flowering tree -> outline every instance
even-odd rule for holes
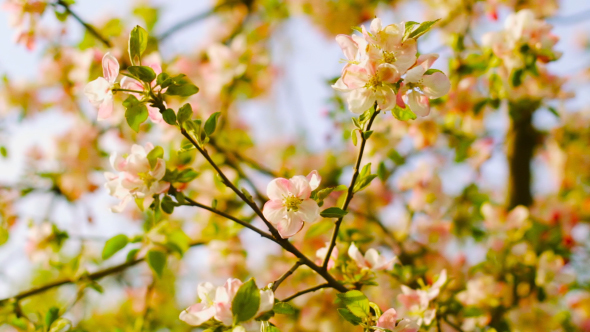
[[[118,17],[100,21],[81,19],[73,1],[6,0],[3,5],[16,32],[16,42],[31,50],[44,47],[40,78],[24,83],[5,76],[0,92],[0,107],[6,132],[50,112],[72,125],[54,139],[53,152],[36,147],[26,151],[10,148],[9,134],[1,138],[3,159],[26,155],[20,178],[5,182],[0,189],[0,250],[17,252],[30,261],[25,276],[10,282],[0,303],[1,330],[10,331],[372,331],[389,332],[446,331],[590,331],[590,286],[589,269],[590,174],[588,113],[565,102],[576,98],[565,77],[552,73],[550,63],[561,58],[551,24],[559,3],[552,1],[446,1],[414,3],[375,1],[227,1],[158,33],[160,8],[142,2],[133,7],[134,18]],[[332,124],[329,150],[308,149],[304,140],[256,139],[257,129],[242,118],[244,101],[267,98],[282,77],[279,65],[273,62],[272,41],[286,23],[303,14],[342,49],[341,73],[325,81],[334,91],[327,112],[317,115]],[[177,32],[210,17],[217,20],[205,46],[190,54],[166,54],[165,41]],[[76,20],[85,33],[77,44],[63,38],[69,21]],[[401,7],[420,12],[421,22],[389,19]],[[41,18],[54,12],[63,26],[56,34],[43,29]],[[28,215],[48,196],[50,209],[41,217]],[[86,218],[65,225],[59,219],[85,209]],[[432,38],[446,42],[437,52],[421,52]],[[507,177],[494,173],[499,159],[507,161]],[[550,129],[542,129],[534,120],[543,117],[555,123]],[[504,20],[503,28],[488,29],[498,19]],[[108,196],[110,211],[98,201]],[[587,85],[587,76],[570,78]],[[127,225],[117,229],[112,218]],[[80,229],[89,229],[92,235],[80,235]],[[4,264],[7,276],[13,264]],[[122,230],[114,237],[109,228]]]

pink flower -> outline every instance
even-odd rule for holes
[[[263,207],[263,213],[266,219],[277,228],[282,238],[292,237],[300,231],[306,222],[315,222],[319,217],[319,205],[312,199],[310,199],[311,192],[316,189],[319,185],[321,178],[315,170],[306,177],[300,175],[292,177],[291,179],[279,178],[272,180],[267,187],[267,194],[270,199]]]
[[[153,53],[148,56],[144,57],[142,61],[142,65],[147,66],[153,69],[156,75],[162,74],[161,59],[157,53]],[[121,81],[121,88],[125,89],[141,91],[145,90],[144,84],[132,78],[125,76]],[[148,112],[150,120],[155,123],[163,123],[163,117],[158,108],[147,105]],[[130,93],[139,99],[143,99],[141,95],[137,93]],[[154,88],[157,84],[155,78],[151,83],[151,87]]]
[[[424,289],[420,289],[414,290],[404,285],[401,286],[402,294],[398,295],[398,299],[403,305],[407,311],[407,315],[411,316],[418,326],[425,325],[429,325],[434,320],[436,313],[435,309],[429,308],[430,301],[431,301],[439,295],[440,289],[447,281],[447,275],[446,270],[443,270],[439,276],[438,280],[433,284],[431,286]]]
[[[444,73],[437,71],[430,73],[428,71],[436,59],[439,57],[438,54],[425,54],[418,57],[417,65],[409,70],[406,74],[403,84],[398,93],[397,103],[400,107],[405,108],[407,103],[411,110],[419,116],[424,116],[428,115],[430,111],[429,104],[429,99],[439,98],[447,94],[450,89],[450,82]]]
[[[398,324],[397,319],[397,314],[396,309],[390,308],[381,315],[377,323],[377,327],[383,328],[393,332],[417,332],[419,328],[417,324],[409,319],[405,318],[400,320]],[[375,330],[378,331],[385,331],[380,329]]]
[[[212,319],[216,320],[226,326],[232,326],[233,320],[232,307],[232,303],[235,296],[242,283],[239,279],[228,279],[224,285],[225,286],[215,287],[210,283],[207,282],[199,284],[197,291],[200,302],[189,307],[180,313],[179,319],[193,326],[199,326]],[[265,312],[272,310],[274,303],[274,293],[269,289],[265,290],[260,290],[260,304],[254,318]],[[241,324],[249,327],[255,323],[260,330],[260,323],[256,323],[252,320]]]
[[[316,264],[321,266],[327,254],[328,249],[330,244],[330,242],[326,242],[326,246],[325,246],[321,248],[316,251]],[[328,269],[329,270],[333,268],[335,264],[335,260],[338,258],[339,252],[337,247],[334,247],[330,256],[327,267]]]
[[[110,117],[113,111],[113,97],[112,88],[113,88],[119,72],[119,64],[115,57],[108,53],[106,53],[103,58],[102,62],[103,70],[103,77],[100,77],[86,85],[84,92],[91,104],[99,109],[98,114],[98,120],[104,120]]]
[[[379,254],[376,250],[372,248],[366,251],[364,257],[356,246],[354,242],[352,242],[349,248],[348,253],[351,259],[355,261],[360,268],[374,270],[372,271],[388,270],[392,269],[396,258],[389,260]]]
[[[393,65],[398,71],[402,75],[408,71],[416,62],[417,47],[415,39],[410,38],[402,42],[405,28],[403,23],[387,25],[386,27],[382,27],[382,21],[378,18],[374,18],[370,26],[370,31],[367,31],[363,25],[362,29],[365,39],[371,47],[367,48],[368,55],[375,61],[382,63],[387,63]]]
[[[161,181],[166,171],[165,161],[159,157],[152,168],[147,157],[148,153],[154,148],[151,143],[147,143],[145,148],[139,145],[132,145],[132,154],[124,158],[115,153],[111,156],[110,161],[113,168],[120,173],[118,175],[109,172],[105,172],[105,176],[108,181],[104,186],[109,190],[109,194],[120,199],[120,203],[111,209],[114,212],[121,212],[132,198],[143,200],[143,209],[148,208],[154,200],[153,195],[165,192],[171,185],[167,182]]]

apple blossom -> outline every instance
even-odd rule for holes
[[[306,177],[301,175],[295,176],[290,179],[280,178],[275,179],[270,182],[267,187],[267,194],[270,200],[264,204],[263,213],[266,219],[275,226],[283,238],[291,237],[298,233],[303,227],[305,222],[313,223],[319,218],[319,206],[314,200],[310,198],[311,192],[316,189],[319,185],[321,178],[315,169]]]
[[[109,53],[106,53],[102,59],[103,77],[100,77],[89,83],[85,87],[84,92],[92,105],[98,108],[98,120],[104,120],[110,117],[113,111],[113,95],[112,91],[119,72],[119,64],[116,58]]]
[[[374,270],[372,271],[390,270],[392,269],[396,258],[388,260],[377,252],[375,249],[371,248],[363,256],[359,250],[353,241],[350,246],[348,251],[348,255],[356,262],[359,268]]]
[[[198,295],[200,302],[189,307],[180,313],[179,319],[193,326],[199,326],[212,319],[226,326],[232,326],[233,321],[232,304],[234,298],[238,290],[243,283],[237,279],[228,279],[223,286],[215,287],[210,282],[205,282],[198,285]],[[264,290],[260,290],[260,303],[257,311],[254,317],[256,317],[263,313],[270,311],[274,305],[274,293],[269,289]],[[240,324],[248,331],[253,331],[260,330],[260,323],[251,320]]]
[[[426,116],[430,113],[429,99],[434,99],[439,98],[447,94],[450,89],[450,82],[446,75],[439,71],[430,69],[435,60],[439,58],[438,54],[424,54],[419,57],[416,65],[407,72],[401,87],[398,93],[397,105],[405,109],[407,103],[410,109],[419,116]]]
[[[430,302],[439,295],[441,287],[447,282],[447,274],[445,269],[440,274],[436,282],[431,285],[432,286],[421,289],[414,290],[404,285],[401,286],[402,294],[398,295],[398,299],[403,305],[407,311],[406,315],[411,317],[419,326],[426,325],[426,326],[431,324],[435,317],[436,313],[435,309],[429,307]]]
[[[377,327],[376,331],[384,332],[385,330],[378,328],[380,327],[392,332],[417,332],[419,328],[418,324],[411,320],[406,318],[401,319],[398,323],[397,318],[397,313],[395,309],[391,308],[383,313],[379,318],[377,322]]]
[[[171,185],[167,182],[161,181],[165,174],[166,170],[165,161],[158,157],[155,164],[152,168],[148,159],[148,154],[154,147],[151,143],[147,143],[145,148],[139,145],[132,145],[131,154],[125,158],[115,153],[111,156],[110,160],[112,167],[120,174],[115,174],[108,172],[105,173],[105,177],[108,181],[105,185],[111,195],[122,200],[117,206],[112,207],[112,212],[121,212],[132,198],[139,199],[143,201],[142,205],[144,209],[150,206],[154,200],[153,195],[165,192]]]
[[[362,32],[365,39],[369,45],[367,49],[368,56],[374,61],[378,63],[385,63],[390,64],[396,68],[398,72],[402,75],[408,71],[416,62],[417,49],[416,40],[412,38],[402,41],[405,32],[404,23],[392,24],[382,27],[381,19],[375,17],[371,23],[369,32],[362,25]]]

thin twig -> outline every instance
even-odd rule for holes
[[[288,297],[281,301],[282,302],[288,302],[302,295],[309,293],[314,292],[321,289],[331,287],[330,284],[326,283],[301,291],[296,293]]]
[[[289,270],[278,279],[274,282],[273,281],[272,291],[275,292],[276,290],[283,281],[291,275],[303,264],[301,261],[297,261]]]
[[[190,203],[189,205],[198,207],[209,211],[216,214],[233,221],[253,231],[266,238],[275,241],[271,234],[265,232],[261,230],[247,222],[239,219],[233,216],[213,208],[197,202],[185,196],[185,200]]]
[[[110,41],[103,36],[91,25],[86,22],[79,16],[74,12],[71,9],[68,4],[61,0],[57,0],[56,4],[62,6],[66,12],[67,13],[76,19],[81,25],[83,25],[86,30],[96,38],[101,41],[104,45],[108,47],[112,47]]]
[[[14,296],[0,300],[0,306],[11,301],[17,301],[49,290],[63,285],[76,283],[81,280],[67,278],[65,279],[57,280],[41,286],[24,291]],[[144,261],[144,257],[130,261],[86,275],[83,280],[85,279],[94,281],[110,275],[125,271],[128,268],[136,265]],[[204,244],[203,242],[196,242],[189,245],[192,247]]]
[[[380,112],[378,109],[372,115],[365,129],[361,134],[361,143],[359,151],[356,162],[354,168],[354,172],[347,192],[346,197],[341,209],[345,211],[347,210],[348,206],[352,199],[354,194],[354,188],[358,177],[360,173],[360,166],[362,159],[367,140],[362,133],[370,130],[373,122],[376,117]],[[326,270],[333,250],[335,246],[340,226],[342,222],[344,217],[339,217],[335,224],[335,225],[326,256],[322,265],[322,269]]]
[[[197,14],[193,16],[179,22],[163,32],[158,39],[161,42],[169,38],[173,34],[180,30],[181,30],[206,18],[214,14],[222,8],[226,6],[243,2],[239,0],[230,0],[216,6],[213,8],[205,12]]]

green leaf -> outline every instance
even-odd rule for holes
[[[131,73],[131,74],[138,78],[142,81],[147,83],[151,83],[156,77],[156,75],[153,69],[147,66],[131,66],[126,69]]]
[[[145,121],[148,117],[147,107],[142,103],[133,95],[129,95],[123,103],[123,105],[126,109],[125,115],[127,122],[132,129],[137,132],[139,131],[139,125]]]
[[[141,65],[141,56],[147,47],[148,38],[148,34],[146,30],[139,26],[135,26],[132,30],[129,38],[128,49],[131,62],[134,65]]]
[[[167,258],[167,254],[163,251],[157,250],[151,249],[153,250],[148,251],[146,259],[148,264],[153,271],[160,277],[162,276],[164,268],[166,265]]]
[[[406,23],[405,21],[404,35],[402,40],[405,41],[414,29],[416,25],[419,25],[419,22],[411,21],[407,21]]]
[[[45,316],[45,326],[47,326],[49,328],[53,323],[53,322],[59,318],[59,308],[57,307],[51,307],[48,311]]]
[[[353,129],[351,132],[351,138],[354,146],[356,146],[358,142],[358,138],[356,132],[359,131],[360,133],[360,129]]]
[[[171,84],[172,84],[172,80],[168,74],[163,72],[159,74],[158,75],[156,81],[157,84],[161,86],[162,90]]]
[[[366,131],[362,133],[363,138],[366,140],[372,135],[373,131],[372,130],[370,131]]]
[[[5,146],[0,146],[0,155],[5,158],[7,158],[8,154],[7,150]]]
[[[127,236],[123,234],[120,234],[113,237],[106,241],[102,254],[102,258],[106,260],[122,249],[128,244],[129,240]]]
[[[147,154],[147,158],[152,169],[154,168],[157,162],[157,159],[162,159],[163,157],[164,151],[162,147],[158,146],[156,146]]]
[[[517,87],[521,85],[522,83],[523,78],[524,74],[524,70],[522,69],[517,69],[512,72],[511,79],[512,86]]]
[[[232,302],[232,311],[234,319],[235,324],[242,322],[247,321],[253,318],[258,310],[260,303],[260,292],[258,288],[255,283],[254,279],[250,279],[239,288]]]
[[[401,121],[413,120],[417,118],[417,117],[409,108],[409,107],[402,108],[396,105],[392,112],[395,118]]]
[[[336,207],[332,207],[327,209],[326,209],[321,212],[320,215],[325,218],[340,218],[345,216],[348,212],[341,209],[342,208]]]
[[[372,181],[372,180],[376,178],[378,176],[375,174],[370,174],[358,180],[355,185],[353,190],[355,193],[362,190],[363,189],[369,185]]]
[[[425,75],[431,75],[438,72],[439,73],[443,73],[443,74],[445,73],[440,70],[432,68],[428,69],[424,74]]]
[[[62,318],[58,318],[52,325],[48,332],[63,332],[70,331],[71,327],[71,323],[69,320]]]
[[[216,128],[217,123],[218,119],[221,114],[220,112],[215,112],[207,119],[204,125],[204,130],[206,135],[209,136],[213,134]]]
[[[185,83],[187,84],[179,85],[170,85],[166,91],[166,94],[174,96],[178,96],[187,97],[197,93],[200,89],[198,87],[191,83]]]
[[[168,243],[170,244],[174,244],[179,254],[182,255],[189,249],[190,243],[190,238],[180,229],[174,229],[168,236]]]
[[[199,173],[191,169],[185,169],[179,173],[176,179],[176,182],[185,183],[189,182],[196,178],[199,174]]]
[[[357,117],[352,117],[351,119],[356,128],[360,128],[359,129],[361,128],[361,123],[360,125],[359,121]]]
[[[126,262],[130,262],[134,260],[135,260],[137,255],[140,250],[141,249],[133,249],[129,251],[126,258]]]
[[[177,120],[180,125],[181,125],[186,121],[191,119],[193,115],[193,111],[191,106],[189,103],[185,103],[179,110],[177,116]]]
[[[418,39],[421,36],[430,30],[435,23],[441,19],[436,19],[438,20],[431,21],[427,21],[422,23],[408,35],[408,38]]]
[[[345,308],[338,308],[337,310],[340,315],[341,316],[347,321],[354,325],[358,325],[362,323],[362,320],[351,313],[351,311]]]
[[[168,108],[163,112],[162,113],[163,118],[165,122],[171,125],[176,125],[177,123],[176,115],[174,111],[172,109]]]
[[[560,118],[560,115],[556,108],[552,107],[548,107],[548,110],[554,115],[558,118]]]
[[[355,316],[359,318],[365,318],[369,316],[370,312],[370,307],[368,298],[361,292],[357,290],[352,290],[345,293],[336,294],[338,297],[351,313]]]
[[[281,332],[276,326],[270,325],[268,326],[263,326],[262,328],[262,332]]]
[[[172,200],[170,196],[166,195],[167,196],[164,196],[162,200],[161,205],[162,210],[168,214],[172,214],[176,205],[176,203]]]
[[[384,163],[382,162],[380,162],[378,166],[377,173],[377,175],[383,183],[384,182],[387,180],[388,175],[387,173],[387,169]]]
[[[296,309],[288,303],[286,302],[276,302],[274,305],[273,311],[278,314],[291,315],[295,314],[296,313]]]

